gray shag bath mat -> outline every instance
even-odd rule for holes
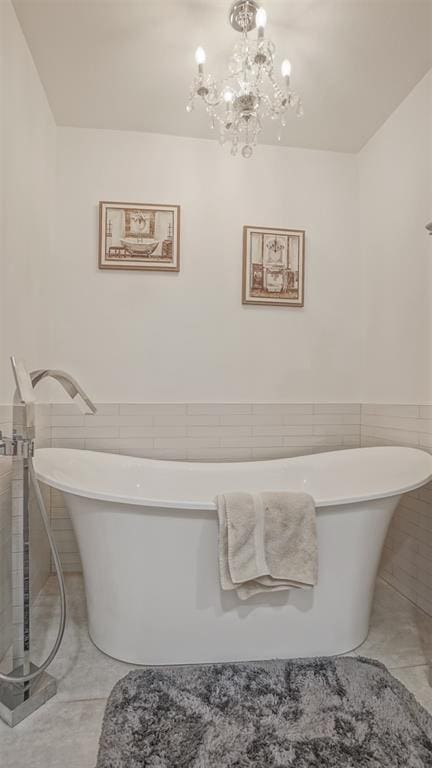
[[[363,658],[339,657],[256,663],[157,668],[133,671],[117,683],[110,696],[104,717],[97,768],[324,768],[425,768],[432,765],[432,718],[381,663]]]

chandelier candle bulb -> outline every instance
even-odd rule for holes
[[[234,93],[229,88],[224,92],[223,96],[226,106],[226,116],[225,129],[229,130],[232,124],[231,115],[232,106],[234,98]]]
[[[258,38],[261,39],[264,37],[264,31],[266,24],[267,20],[267,16],[266,12],[264,8],[261,7],[257,10],[255,19],[256,25],[258,32]]]
[[[206,60],[206,55],[204,49],[200,46],[196,49],[195,56],[195,60],[198,66],[198,70],[201,75],[203,72],[203,66]]]
[[[288,59],[284,59],[281,66],[281,73],[283,77],[285,80],[287,86],[289,86],[292,69],[290,61]]]

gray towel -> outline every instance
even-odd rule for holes
[[[219,521],[219,562],[221,586],[223,590],[236,590],[239,597],[245,599],[258,593],[296,588],[312,588],[317,582],[318,562],[315,506],[313,498],[305,493],[279,492],[265,492],[253,495],[238,492],[216,496]]]

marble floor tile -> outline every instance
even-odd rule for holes
[[[405,685],[414,695],[418,702],[430,712],[432,713],[432,688],[429,681],[430,670],[430,666],[420,666],[416,667],[410,667],[395,669],[391,670],[392,675]]]
[[[60,651],[50,666],[50,672],[58,681],[58,700],[66,701],[107,697],[116,682],[134,667],[110,657],[98,650],[89,637],[87,629],[85,601],[82,577],[75,574],[71,577],[66,575],[68,598],[68,609],[66,630]],[[38,599],[33,610],[32,623],[32,659],[36,664],[41,663],[50,651],[56,637],[60,614],[60,604],[51,578],[48,587]]]
[[[59,654],[48,671],[58,679],[58,695],[12,730],[0,721],[0,768],[94,768],[102,719],[107,697],[115,683],[128,672],[131,666],[110,658],[101,652],[92,644],[87,634],[85,599],[82,576],[78,574],[67,574],[68,618],[65,635]],[[428,681],[428,660],[432,655],[432,618],[423,613],[384,582],[377,583],[369,637],[354,654],[372,657],[384,663],[432,714],[432,690]],[[32,609],[32,657],[35,662],[41,661],[51,649],[57,630],[60,611],[55,577],[51,577]]]
[[[71,702],[61,702],[55,697],[13,729],[0,721],[0,768],[94,768],[96,762],[98,743],[106,701],[97,699]]]
[[[366,656],[376,659],[384,664],[390,669],[428,664],[432,658],[432,618],[422,612],[388,585],[383,582],[378,582],[372,614],[369,634],[367,640],[355,651],[359,655]]]

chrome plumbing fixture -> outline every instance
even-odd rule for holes
[[[23,632],[22,663],[16,666],[9,675],[0,673],[0,717],[12,727],[33,712],[56,693],[57,681],[45,671],[57,654],[63,637],[66,619],[66,593],[59,555],[52,533],[48,515],[33,465],[35,438],[35,400],[34,387],[45,378],[52,378],[59,382],[84,413],[94,414],[97,409],[77,382],[68,374],[60,370],[43,369],[28,373],[23,363],[12,357],[11,362],[16,384],[14,400],[14,425],[12,437],[4,437],[0,432],[0,457],[9,456],[16,462],[15,477],[21,483],[22,499],[22,610]],[[54,645],[44,662],[37,666],[30,661],[30,517],[29,503],[32,487],[49,542],[60,590],[61,617],[57,636]]]
[[[2,431],[0,429],[0,456],[17,456],[23,458],[28,458],[29,456],[33,456],[34,450],[34,444],[33,440],[29,440],[17,435],[16,430],[14,430],[12,438],[7,437],[3,437]]]

